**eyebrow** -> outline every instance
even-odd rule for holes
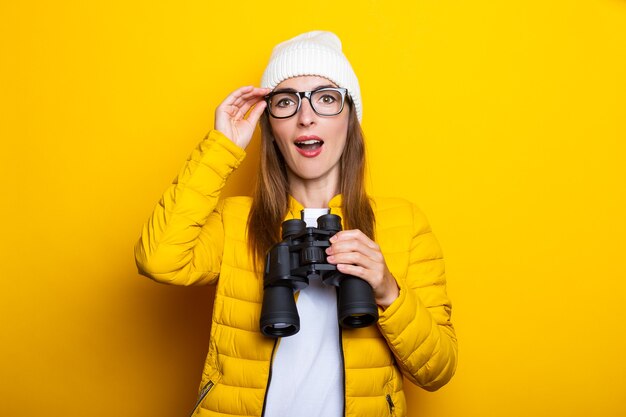
[[[299,92],[296,89],[292,88],[282,88],[280,89],[274,90],[273,93],[295,93]],[[331,84],[323,84],[325,85],[321,85],[317,86],[309,91],[313,91],[324,88],[337,88],[337,87]]]

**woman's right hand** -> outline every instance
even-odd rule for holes
[[[234,91],[216,108],[215,115],[215,129],[222,133],[238,146],[245,149],[249,143],[254,132],[257,123],[266,107],[266,103],[263,98],[267,94],[272,90],[265,88],[257,88],[250,86],[245,86]],[[247,118],[244,116],[250,111]]]

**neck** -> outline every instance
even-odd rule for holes
[[[337,180],[320,179],[312,180],[306,180],[299,178],[289,178],[289,186],[291,195],[306,208],[325,208],[329,206],[329,203],[332,198],[339,193],[339,186]]]

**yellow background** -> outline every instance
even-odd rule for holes
[[[149,1],[3,1],[0,7],[0,141],[0,295],[0,416],[49,416],[167,417],[185,415],[193,404],[207,345],[212,289],[161,286],[137,275],[131,250],[143,223],[192,148],[213,125],[213,109],[232,88],[257,83],[274,44],[303,31],[322,28],[338,33],[361,81],[370,166],[370,188],[373,193],[405,196],[425,210],[444,248],[460,348],[459,371],[450,384],[433,395],[408,387],[410,415],[424,417],[626,416],[626,186],[626,4],[623,0],[491,1],[329,1],[301,2]],[[250,156],[229,186],[228,193],[247,193],[259,145],[251,145]]]

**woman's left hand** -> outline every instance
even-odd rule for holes
[[[373,289],[375,302],[384,309],[388,307],[399,296],[399,289],[396,281],[387,266],[383,255],[378,245],[358,229],[341,231],[330,238],[331,246],[326,249],[327,259],[330,264],[335,264],[340,272],[360,278],[369,283]]]

